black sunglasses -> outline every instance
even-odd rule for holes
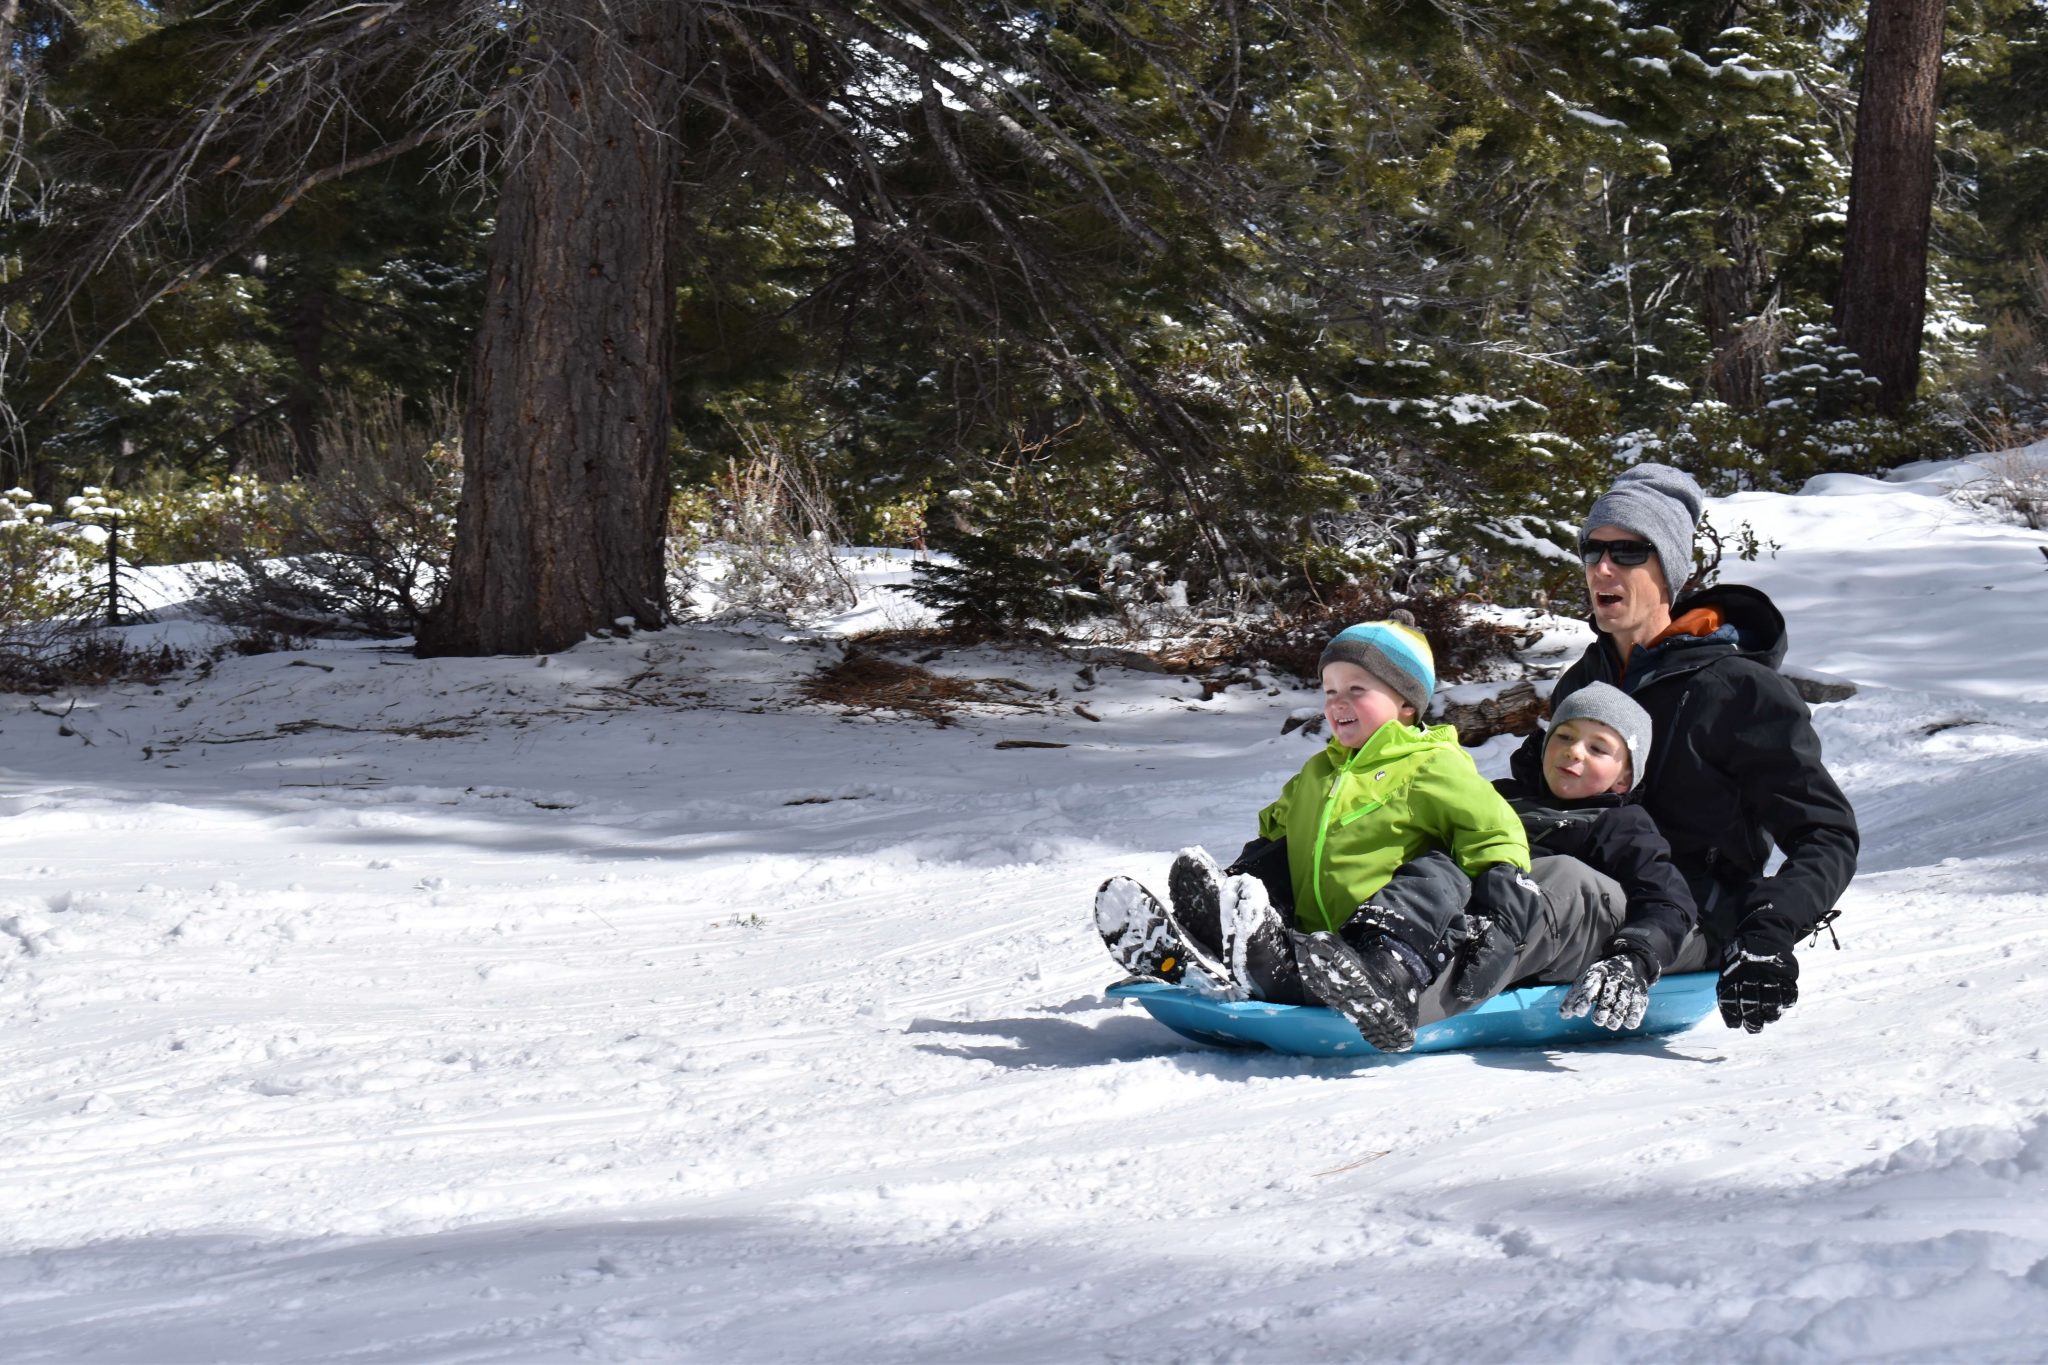
[[[1605,554],[1615,566],[1635,566],[1645,564],[1656,548],[1650,542],[1639,540],[1597,540],[1588,538],[1581,541],[1580,553],[1583,563],[1589,567],[1596,565]]]

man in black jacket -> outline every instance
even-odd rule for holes
[[[1859,842],[1853,809],[1826,769],[1806,705],[1777,669],[1786,649],[1785,621],[1763,592],[1726,584],[1674,601],[1674,587],[1688,580],[1702,493],[1688,474],[1660,465],[1639,465],[1623,474],[1590,512],[1580,541],[1596,639],[1553,687],[1552,707],[1591,681],[1617,685],[1650,714],[1655,738],[1653,760],[1637,780],[1638,798],[1670,843],[1672,856],[1700,908],[1699,931],[1684,945],[1672,971],[1720,967],[1719,1007],[1726,1024],[1758,1032],[1797,1000],[1796,942],[1826,924],[1854,872]],[[1512,756],[1512,773],[1525,790],[1541,790],[1542,734],[1538,732]],[[1764,872],[1772,845],[1784,856],[1775,873]]]

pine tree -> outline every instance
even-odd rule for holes
[[[1935,188],[1935,144],[1945,6],[1941,0],[1870,0],[1856,122],[1856,143],[1841,280],[1834,318],[1843,342],[1879,382],[1879,407],[1896,416],[1917,396],[1928,277],[1928,242]]]

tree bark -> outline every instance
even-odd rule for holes
[[[463,429],[464,479],[454,556],[442,600],[418,632],[420,656],[553,652],[618,624],[657,629],[664,622],[664,534],[669,489],[670,383],[674,296],[668,247],[678,149],[675,114],[682,6],[669,0],[555,0],[525,6],[521,18],[542,40],[529,48],[540,69],[499,198],[486,298]]]
[[[286,422],[295,452],[295,475],[318,474],[321,454],[318,437],[319,411],[322,394],[322,364],[327,330],[329,295],[326,280],[313,278],[313,272],[301,266],[300,292],[291,309],[287,326],[295,369],[284,400]]]
[[[1727,263],[1706,268],[1702,278],[1703,321],[1712,354],[1708,369],[1708,386],[1717,399],[1745,412],[1761,407],[1763,399],[1763,378],[1776,354],[1769,333],[1773,330],[1769,321],[1755,318],[1768,278],[1768,261],[1752,215],[1737,206],[1724,210],[1715,228],[1716,245]]]
[[[1865,372],[1879,381],[1879,410],[1895,416],[1912,401],[1918,386],[1925,310],[1928,244],[1936,176],[1935,137],[1945,5],[1939,0],[1871,0],[1855,132],[1850,200],[1835,324],[1842,344],[1858,356]]]

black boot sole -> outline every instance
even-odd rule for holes
[[[1095,900],[1095,923],[1106,947],[1118,963],[1131,974],[1177,984],[1185,974],[1187,955],[1179,933],[1164,906],[1144,886],[1126,877],[1111,877],[1099,887]]]
[[[1220,958],[1227,947],[1226,929],[1222,922],[1220,872],[1213,873],[1194,858],[1184,854],[1176,857],[1169,871],[1168,885],[1171,913],[1185,936],[1212,958]]]
[[[1302,941],[1300,966],[1306,983],[1325,1003],[1352,1023],[1368,1043],[1381,1052],[1402,1053],[1412,1049],[1415,1032],[1415,1004],[1408,989],[1389,974],[1379,972],[1341,940],[1326,933],[1317,933]]]

